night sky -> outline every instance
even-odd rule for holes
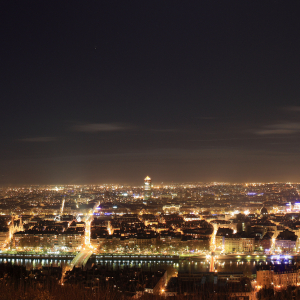
[[[62,184],[117,183],[142,184],[145,176],[150,175],[155,183],[210,181],[240,182],[245,181],[300,181],[300,1],[175,1],[132,1],[62,1],[1,1],[0,8],[0,96],[0,185],[13,184]]]

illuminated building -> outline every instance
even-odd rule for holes
[[[225,248],[225,237],[227,236],[231,236],[233,234],[233,230],[229,228],[218,228],[218,229],[215,236],[215,245],[217,249],[221,249]]]
[[[10,237],[9,230],[8,228],[4,228],[6,229],[2,229],[0,232],[0,247],[2,247],[6,244]]]
[[[282,288],[286,288],[288,286],[295,286],[299,283],[300,275],[299,271],[294,266],[288,265],[277,265],[275,266],[263,266],[259,267],[256,273],[257,275],[257,286],[264,288],[271,288],[273,287],[278,289]]]
[[[19,232],[24,230],[23,227],[22,217],[21,215],[18,221],[15,221],[15,216],[12,216],[12,218],[9,228],[9,237],[12,238],[12,236],[13,236],[15,232]]]
[[[168,214],[171,213],[178,213],[180,210],[181,205],[169,204],[171,205],[164,205],[163,208],[164,213]]]
[[[238,234],[226,235],[225,237],[225,241],[224,245],[225,247],[225,253],[235,253],[239,252],[250,253],[254,251],[254,238],[250,237],[245,234],[241,234],[237,233]]]
[[[148,175],[144,180],[144,200],[146,201],[150,199],[151,197],[151,179]]]
[[[300,209],[300,203],[299,202],[295,202],[297,203],[294,203],[293,211],[298,211],[299,213]]]
[[[255,239],[250,237],[243,237],[241,238],[240,247],[240,252],[247,253],[252,253],[254,250],[254,243]]]
[[[275,251],[281,253],[287,253],[294,252],[296,249],[296,245],[298,237],[297,236],[294,232],[286,229],[286,230],[283,231],[279,233],[280,234],[276,237],[275,244]]]
[[[37,247],[42,248],[51,248],[56,247],[60,249],[63,248],[73,249],[74,250],[84,244],[84,232],[71,232],[67,231],[60,233],[56,231],[44,231],[30,230],[28,231],[16,232],[13,236],[13,246],[23,248],[33,248]]]
[[[235,253],[239,252],[240,246],[240,239],[239,237],[235,235],[230,235],[232,236],[225,237],[225,244],[224,242],[225,249],[225,253]]]
[[[199,221],[200,219],[201,218],[197,215],[191,214],[186,214],[182,217],[185,219],[183,220],[187,222],[190,221]]]

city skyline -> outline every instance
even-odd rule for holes
[[[297,298],[300,292],[300,183],[248,183],[240,184],[220,183],[152,184],[152,178],[146,175],[139,186],[107,185],[13,186],[0,188],[0,265],[4,293],[11,290],[31,296],[32,292],[28,287],[38,286],[50,295],[78,287],[82,295],[78,299],[101,298],[107,289],[119,298],[130,293],[130,297],[144,299],[151,295],[178,299],[183,295],[192,297],[206,295],[211,299],[216,296],[226,299],[237,297],[244,300],[255,300],[265,293],[284,299]],[[87,296],[90,289],[94,296]],[[25,292],[21,284],[27,284]],[[50,280],[53,288],[48,289]]]

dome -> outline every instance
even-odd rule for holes
[[[266,208],[264,206],[261,210],[261,214],[264,215],[268,214],[268,212]]]

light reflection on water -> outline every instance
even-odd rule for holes
[[[149,261],[113,261],[92,260],[90,259],[87,266],[90,266],[94,263],[100,264],[106,266],[107,268],[116,270],[120,268],[131,267],[137,267],[146,270],[150,270],[154,271],[163,268],[172,267],[176,269],[180,272],[196,273],[201,272],[209,272],[210,265],[208,260],[204,259],[178,261],[178,262]],[[215,270],[219,272],[242,273],[240,272],[255,273],[256,266],[259,265],[272,262],[268,259],[243,259],[221,260],[215,260]],[[9,262],[13,264],[26,266],[27,269],[40,268],[43,266],[59,266],[63,267],[70,264],[72,260],[60,259],[20,259],[0,258],[0,263],[5,262]],[[292,263],[292,260],[286,260],[285,263]],[[273,263],[279,263],[281,262],[273,259]]]
[[[63,267],[71,263],[71,260],[61,259],[16,259],[4,258],[0,258],[0,263],[2,263],[6,262],[11,263],[14,265],[22,265],[26,267],[28,269],[36,268],[40,268],[43,266],[48,266],[59,267],[59,266]]]
[[[203,260],[191,261],[183,261],[176,263],[154,262],[156,261],[147,262],[129,261],[119,262],[105,261],[97,260],[96,263],[107,266],[109,268],[115,269],[127,267],[137,267],[142,268],[146,270],[154,270],[171,266],[175,268],[180,272],[198,273],[199,272],[209,272],[210,266],[209,262],[204,259]],[[217,260],[215,263],[215,269],[217,272],[221,272],[238,273],[245,272],[254,274],[256,270],[256,265],[267,264],[271,262],[270,260],[252,260],[234,259],[232,260]],[[292,263],[292,260],[290,260],[285,263]],[[272,261],[273,262],[279,263],[279,261]]]

